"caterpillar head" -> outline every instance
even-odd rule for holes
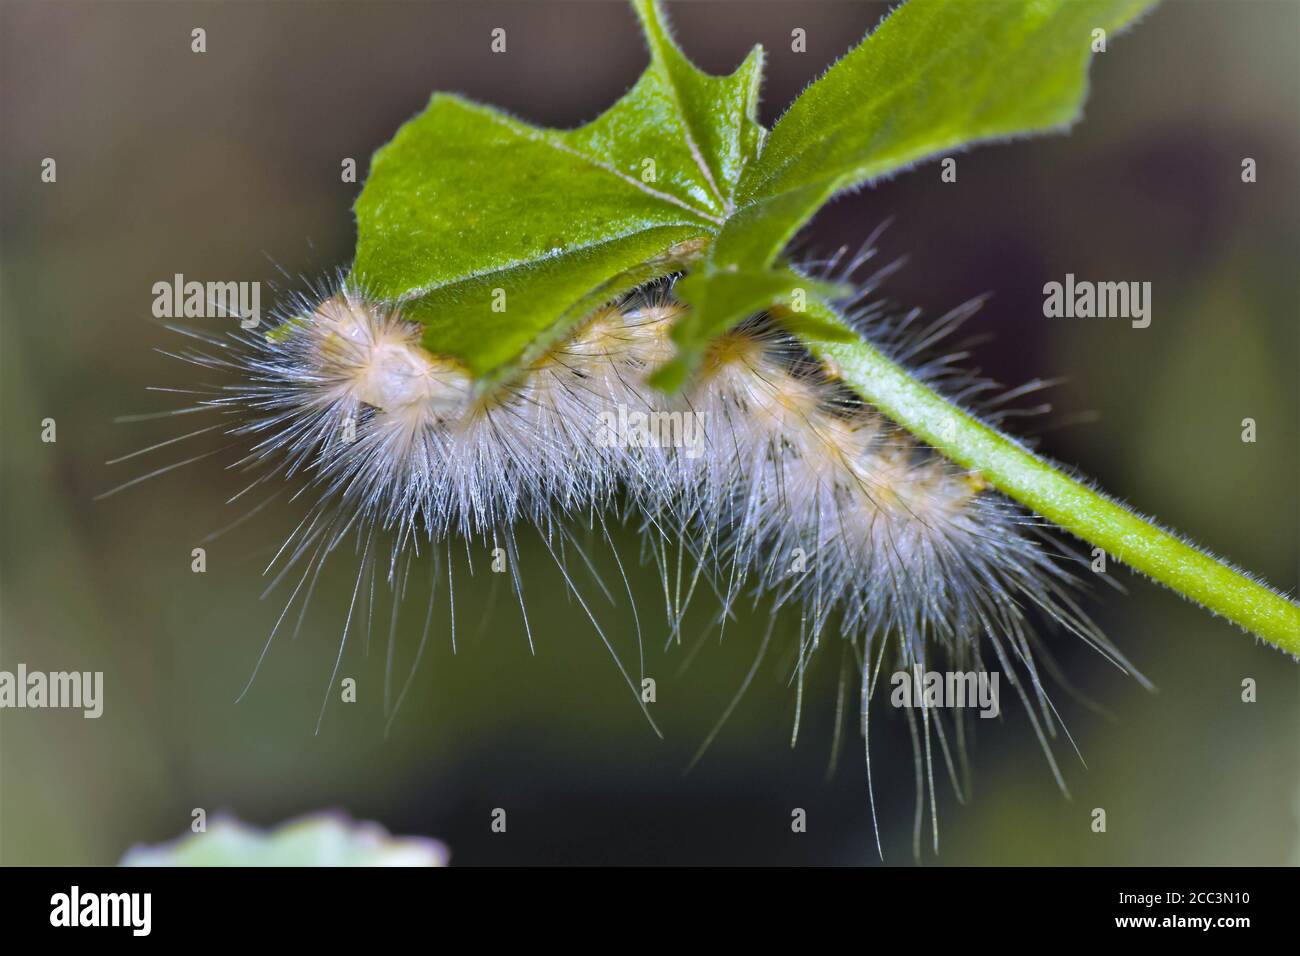
[[[309,338],[322,380],[336,382],[334,399],[350,399],[392,415],[428,413],[443,417],[464,406],[470,398],[472,383],[467,371],[457,361],[432,355],[420,345],[420,326],[403,321],[398,310],[385,309],[346,289],[320,303],[301,326]]]

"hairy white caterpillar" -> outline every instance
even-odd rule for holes
[[[999,671],[1022,701],[1060,787],[1066,786],[1048,743],[1060,726],[1035,663],[1044,653],[1034,623],[1045,623],[1084,639],[1131,674],[1135,671],[1079,608],[1069,554],[1035,518],[862,403],[769,316],[758,315],[712,343],[702,369],[679,395],[667,396],[644,380],[675,352],[669,332],[685,310],[666,281],[649,286],[598,310],[503,386],[482,390],[458,361],[427,352],[401,311],[341,282],[291,304],[271,329],[214,336],[187,331],[210,346],[179,354],[189,361],[230,372],[233,381],[193,407],[228,414],[224,428],[242,450],[234,465],[255,474],[245,492],[261,487],[307,502],[303,517],[272,563],[276,582],[287,581],[293,591],[262,655],[296,603],[305,611],[325,560],[348,542],[362,555],[339,660],[367,580],[379,569],[400,602],[415,554],[444,554],[453,603],[452,540],[503,548],[531,644],[515,539],[519,527],[536,527],[634,693],[639,689],[565,569],[573,521],[585,520],[604,529],[607,516],[638,515],[648,556],[659,565],[672,635],[702,581],[717,594],[719,621],[744,594],[769,595],[773,609],[795,605],[802,620],[795,667],[799,690],[808,660],[828,636],[841,637],[856,658],[869,789],[869,705],[884,671]],[[869,299],[887,268],[864,281],[844,310],[859,330],[928,382],[998,422],[1010,401],[1044,385],[1038,381],[990,399],[994,384],[954,369],[963,352],[927,358],[979,305],[971,302],[926,326],[915,311],[899,318]],[[917,842],[928,791],[935,847],[934,764],[942,759],[960,796],[963,723],[924,706],[906,712],[916,752]],[[823,273],[851,280],[869,253],[822,263]],[[693,559],[685,577],[668,555],[675,546]]]

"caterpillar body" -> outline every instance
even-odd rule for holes
[[[699,371],[679,395],[667,395],[646,384],[647,375],[675,354],[670,331],[688,307],[673,296],[671,279],[659,281],[601,307],[503,386],[482,390],[461,362],[424,350],[419,326],[404,320],[400,305],[376,301],[343,279],[287,305],[271,329],[214,336],[183,329],[206,345],[178,354],[189,362],[230,372],[233,380],[193,407],[230,416],[221,427],[241,450],[234,464],[255,474],[246,491],[263,485],[308,504],[271,566],[293,591],[262,652],[264,658],[295,602],[304,613],[325,560],[354,542],[362,562],[338,654],[341,660],[365,574],[378,566],[399,602],[414,554],[444,550],[450,587],[453,539],[504,551],[528,642],[532,642],[516,545],[519,528],[536,527],[634,694],[640,689],[565,569],[570,524],[585,521],[608,533],[607,520],[633,517],[662,576],[670,636],[679,634],[684,610],[699,589],[717,593],[719,621],[747,594],[798,610],[801,634],[794,658],[799,684],[810,657],[830,636],[845,639],[860,682],[859,717],[875,823],[869,749],[869,705],[884,672],[930,670],[999,671],[1021,700],[1061,788],[1066,787],[1049,742],[1062,728],[1039,674],[1042,623],[1085,639],[1128,673],[1140,676],[1079,607],[1074,555],[1038,520],[862,402],[770,316],[757,315],[713,342]],[[843,310],[861,332],[933,385],[997,422],[1011,401],[1046,384],[1038,382],[990,397],[994,384],[955,367],[965,352],[935,353],[980,304],[971,302],[926,325],[915,311],[898,317],[871,297],[888,268],[862,281]],[[926,706],[906,711],[916,754],[917,852],[927,791],[935,848],[934,764],[942,760],[960,797],[964,741],[960,718]],[[869,250],[818,264],[827,276],[851,279],[872,256]],[[670,545],[690,554],[691,570],[671,569]]]

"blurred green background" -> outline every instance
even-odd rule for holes
[[[160,841],[185,831],[196,806],[263,824],[328,807],[448,843],[455,863],[874,863],[861,742],[850,736],[836,777],[824,782],[840,653],[830,644],[809,676],[801,740],[792,750],[788,653],[773,653],[707,757],[688,775],[683,770],[745,675],[761,636],[762,609],[690,655],[699,627],[666,653],[656,573],[632,570],[665,739],[654,737],[579,608],[568,602],[545,549],[530,540],[522,557],[538,653],[531,657],[508,589],[493,594],[488,573],[457,581],[459,653],[453,657],[441,611],[423,664],[389,736],[383,736],[384,622],[349,642],[340,673],[358,680],[358,703],[331,703],[319,736],[312,733],[335,655],[355,567],[335,561],[296,641],[278,638],[250,694],[235,704],[284,598],[260,600],[261,570],[298,512],[272,509],[209,547],[207,574],[190,573],[190,548],[243,512],[222,502],[240,486],[214,463],[195,464],[98,503],[93,496],[140,472],[220,445],[212,435],[114,468],[104,461],[179,433],[192,419],[114,425],[113,418],[180,404],[145,387],[187,385],[195,373],[156,352],[178,344],[150,315],[153,282],[172,277],[274,281],[284,272],[316,277],[348,262],[354,236],[349,208],[360,186],[339,181],[342,158],[367,159],[437,89],[458,91],[542,124],[573,125],[591,118],[632,84],[646,60],[632,15],[620,2],[238,4],[5,2],[0,10],[0,280],[3,490],[0,505],[0,668],[104,670],[105,716],[53,711],[0,712],[0,863],[113,864],[132,843]],[[1300,408],[1300,5],[1293,2],[1169,2],[1097,58],[1084,124],[1067,136],[986,147],[958,158],[958,182],[944,185],[934,163],[835,203],[808,232],[816,250],[856,242],[890,216],[880,255],[910,257],[886,294],[934,315],[982,292],[993,296],[969,328],[995,337],[977,350],[978,365],[1006,383],[1064,375],[1040,447],[1207,546],[1294,592],[1300,548],[1297,412]],[[1112,711],[1105,720],[1057,689],[1053,695],[1088,764],[1058,746],[1073,799],[1060,794],[1019,707],[977,728],[974,799],[964,807],[940,791],[941,864],[1300,863],[1300,666],[1154,586],[1117,569],[1130,595],[1103,594],[1088,607],[1159,691],[1149,694],[1074,640],[1054,639],[1053,649],[1079,689]],[[729,71],[755,41],[769,50],[765,122],[882,16],[879,3],[672,3],[669,9],[685,49],[706,70]],[[881,707],[872,746],[886,861],[911,864],[912,768],[905,721]],[[1041,286],[1064,276],[1153,282],[1153,325],[1043,318]],[[629,608],[594,603],[627,660],[635,660]],[[397,671],[404,674],[418,641],[423,604],[416,601],[398,628]],[[791,808],[808,810],[808,833],[790,833]],[[1107,808],[1108,833],[1089,831],[1091,808]],[[190,29],[206,28],[208,53],[190,53]],[[508,833],[490,833],[492,808],[508,809]],[[489,52],[490,30],[507,29],[508,53]],[[57,158],[58,183],[40,183],[42,158]],[[39,441],[42,418],[58,420],[57,444]],[[1241,418],[1258,421],[1258,443],[1240,442]],[[1258,681],[1258,703],[1239,701],[1244,677]],[[779,647],[793,643],[798,620],[780,621]],[[1239,164],[1257,159],[1258,183],[1242,184]],[[793,28],[807,30],[807,53],[790,52]]]

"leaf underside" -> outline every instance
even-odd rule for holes
[[[499,379],[561,337],[598,305],[658,276],[694,268],[684,297],[694,305],[675,334],[680,358],[656,379],[662,386],[680,383],[710,340],[740,320],[800,290],[827,293],[796,277],[779,259],[790,239],[830,197],[938,153],[983,140],[1064,127],[1077,118],[1084,98],[1093,30],[1120,28],[1151,3],[1145,0],[909,0],[805,92],[767,135],[755,116],[764,55],[758,46],[729,77],[709,76],[692,65],[671,37],[656,0],[633,0],[650,51],[650,65],[630,91],[594,121],[572,130],[543,129],[455,95],[438,94],[377,153],[356,207],[359,240],[351,279],[378,299],[402,304],[404,316],[422,325],[427,349],[458,358],[481,380]]]

